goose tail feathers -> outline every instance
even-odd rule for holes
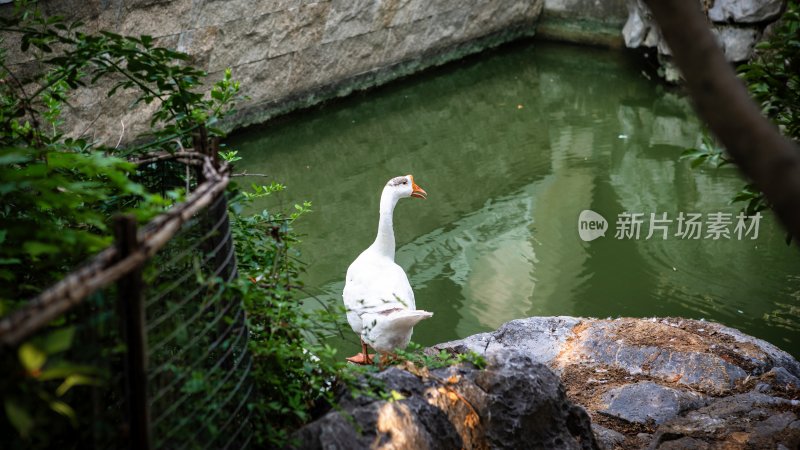
[[[405,326],[412,327],[421,321],[432,317],[434,313],[422,310],[404,310],[391,313],[384,319],[398,326]]]

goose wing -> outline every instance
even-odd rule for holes
[[[343,298],[347,311],[348,321],[355,332],[362,333],[361,317],[365,314],[398,308],[416,310],[413,291],[406,275],[402,268],[388,258],[359,257],[348,269],[343,294]]]

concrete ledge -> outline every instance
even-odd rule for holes
[[[542,39],[588,45],[592,45],[613,48],[624,48],[624,41],[622,33],[622,24],[609,23],[584,19],[575,20],[557,17],[543,17],[537,28],[537,37]]]

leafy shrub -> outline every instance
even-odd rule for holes
[[[761,105],[763,113],[775,122],[783,134],[795,140],[800,139],[800,8],[796,0],[790,0],[787,5],[787,10],[775,26],[770,37],[756,46],[756,53],[749,63],[739,67],[739,75],[746,82],[752,96]]]
[[[113,214],[132,211],[142,223],[182,199],[184,190],[147,190],[160,175],[137,169],[121,157],[158,150],[174,151],[191,144],[193,130],[204,124],[213,135],[223,133],[213,125],[229,111],[238,95],[239,84],[232,80],[230,71],[208,91],[201,88],[204,73],[186,64],[188,55],[153,45],[152,37],[126,37],[107,32],[85,33],[79,23],[65,23],[60,17],[44,17],[32,2],[16,0],[12,16],[0,18],[2,38],[16,36],[21,44],[20,50],[34,56],[41,70],[22,79],[9,68],[4,52],[0,52],[0,244],[0,315],[7,315],[111,242],[109,224]],[[86,439],[86,430],[75,430],[92,406],[78,386],[112,383],[115,373],[85,364],[88,355],[118,356],[122,351],[114,331],[103,342],[86,335],[87,326],[70,327],[74,311],[50,324],[17,348],[0,351],[2,412],[0,432],[3,436],[19,435],[23,440],[2,439],[11,448],[73,447]],[[138,142],[118,149],[96,143],[63,135],[62,108],[73,89],[111,79],[109,97],[122,88],[138,92],[136,103],[159,103],[151,120],[152,130]],[[82,311],[95,320],[98,310],[113,310],[114,303],[85,300]],[[183,180],[180,171],[172,177]],[[96,423],[87,430],[96,433]]]
[[[407,349],[397,351],[398,358],[400,362],[410,362],[418,366],[433,369],[451,366],[456,364],[467,363],[471,364],[477,368],[482,369],[486,367],[486,361],[482,356],[471,350],[465,353],[453,354],[445,350],[435,354],[426,354],[420,345],[412,342]]]
[[[760,104],[763,114],[775,123],[784,135],[796,141],[800,141],[800,7],[796,0],[789,0],[785,14],[775,24],[770,37],[757,45],[755,54],[749,63],[739,66],[738,71],[739,75],[746,84],[753,98]],[[718,144],[705,131],[700,147],[685,150],[680,158],[690,160],[693,168],[707,163],[713,167],[720,167],[732,162],[722,147]],[[732,198],[731,202],[744,202],[746,215],[751,215],[771,207],[762,192],[753,185],[748,183]]]
[[[175,198],[148,193],[143,185],[132,177],[133,166],[114,155],[130,155],[158,149],[172,151],[191,144],[191,132],[202,123],[213,133],[222,134],[213,125],[233,107],[240,85],[232,80],[230,71],[206,94],[199,89],[204,73],[186,64],[187,54],[155,46],[151,37],[126,37],[106,32],[91,34],[83,32],[79,23],[66,23],[59,17],[45,17],[27,1],[16,0],[14,15],[0,19],[0,31],[20,37],[21,51],[31,53],[35,49],[43,69],[24,84],[7,66],[4,53],[0,53],[0,124],[0,244],[0,281],[0,315],[19,305],[20,299],[32,296],[87,257],[110,243],[109,218],[114,212],[133,211],[143,222],[171,204]],[[135,88],[138,93],[135,103],[158,103],[145,143],[121,149],[104,147],[80,138],[66,137],[60,128],[62,107],[71,90],[106,79],[115,80],[108,93],[110,97],[120,89]]]

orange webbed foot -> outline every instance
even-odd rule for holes
[[[367,365],[372,364],[373,360],[372,355],[366,354],[362,352],[354,356],[346,358],[347,361],[357,364],[363,365]]]

